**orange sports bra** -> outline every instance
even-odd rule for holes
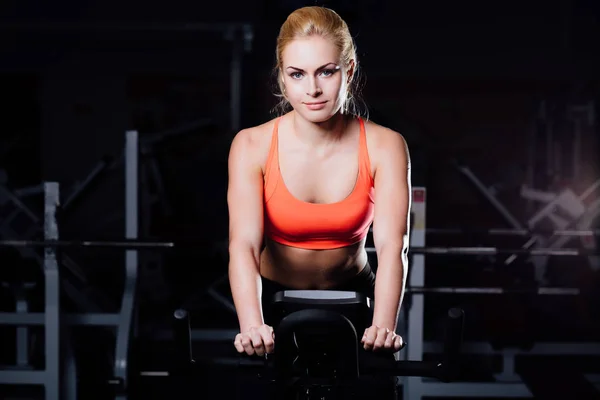
[[[265,234],[273,241],[289,246],[306,249],[331,249],[349,246],[362,240],[367,234],[374,217],[374,187],[370,169],[370,162],[367,147],[364,121],[359,118],[360,126],[359,153],[359,167],[357,179],[354,189],[344,200],[334,203],[320,204],[305,202],[296,198],[288,191],[280,173],[278,150],[278,129],[280,118],[275,121],[264,177],[264,222]]]

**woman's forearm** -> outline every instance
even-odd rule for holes
[[[261,303],[261,282],[259,268],[259,257],[250,249],[245,250],[240,250],[230,251],[229,274],[229,278],[232,295],[237,314],[241,332],[245,332],[252,327],[258,327],[263,324],[263,317]]]
[[[408,257],[401,247],[397,249],[387,249],[378,255],[378,265],[376,277],[373,321],[372,324],[395,331],[404,294],[405,283],[408,269]]]

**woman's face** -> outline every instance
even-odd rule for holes
[[[322,122],[327,120],[339,111],[345,100],[351,71],[343,69],[340,63],[340,52],[333,42],[319,36],[310,36],[312,37],[293,40],[287,45],[282,54],[282,63],[281,78],[285,89],[284,95],[296,112],[306,119],[312,122]]]

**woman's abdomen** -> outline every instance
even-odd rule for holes
[[[261,276],[286,286],[297,289],[327,289],[335,286],[357,275],[367,262],[367,256],[364,248],[365,240],[347,247],[327,250],[307,250],[286,246],[267,239],[266,246],[261,255],[260,270]]]

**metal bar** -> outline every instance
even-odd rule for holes
[[[63,323],[68,326],[102,326],[111,327],[118,326],[119,322],[119,314],[96,314],[86,313],[84,314],[63,314],[61,318]],[[0,313],[0,324],[4,325],[21,326],[29,326],[44,325],[45,321],[45,313]]]
[[[87,240],[16,240],[0,240],[0,247],[49,247],[53,248],[68,247],[66,248],[75,247],[110,248],[135,249],[166,249],[175,247],[176,243],[172,242],[149,241],[129,240],[99,241]]]
[[[407,347],[405,354],[406,359],[419,361],[423,359],[424,313],[425,300],[423,294],[416,294],[411,296],[408,309],[407,321],[403,321],[405,326],[407,325],[407,331],[406,335]],[[426,188],[422,187],[414,187],[412,198],[416,200],[413,203],[411,213],[411,220],[413,224],[410,237],[410,246],[426,246]],[[425,284],[425,274],[426,258],[422,255],[416,255],[412,257],[412,263],[408,277],[408,281],[405,287],[423,287]],[[406,377],[403,381],[403,398],[408,399],[420,399],[420,393],[422,385],[422,379],[418,377]],[[417,201],[417,197],[421,197],[421,201]],[[421,196],[415,196],[420,192]]]
[[[16,330],[16,363],[20,366],[27,366],[29,363],[29,328],[20,326]],[[27,297],[24,288],[18,288],[16,295],[16,313],[21,315],[28,313],[28,306]]]
[[[103,308],[93,301],[90,297],[89,291],[83,292],[68,280],[63,280],[61,283],[61,288],[67,296],[77,304],[82,309],[88,312],[100,312]],[[108,298],[103,298],[103,305],[112,305]]]
[[[579,197],[579,198],[582,202],[584,201],[600,187],[600,179],[599,179],[582,193]]]
[[[12,228],[8,226],[4,226],[0,225],[0,237],[12,237],[20,235],[24,237],[29,237],[33,236],[34,232],[32,231],[40,231],[39,227],[32,225],[30,231],[24,234],[15,232]],[[25,247],[19,247],[18,250],[19,254],[25,259],[32,259],[38,262],[38,265],[43,268],[43,258],[40,253],[35,251],[31,248]],[[2,224],[6,223],[2,220]]]
[[[410,253],[417,254],[444,255],[486,255],[490,256],[511,254],[517,254],[527,256],[581,256],[598,255],[597,251],[593,250],[572,248],[565,248],[561,249],[555,248],[514,249],[493,247],[414,247],[409,249]],[[377,251],[374,247],[367,247],[366,250],[369,254]]]
[[[62,247],[79,247],[148,250],[180,249],[185,248],[196,248],[200,245],[206,245],[200,241],[188,242],[177,242],[143,241],[131,239],[130,240],[112,241],[77,241],[45,240],[41,241],[27,240],[0,240],[0,247],[49,247],[53,248]],[[527,256],[589,256],[598,255],[597,250],[589,249],[567,248],[549,248],[517,249],[493,247],[412,247],[408,250],[414,254],[457,255],[486,255],[491,256],[496,255],[517,254]],[[367,253],[376,253],[375,247],[366,247]]]
[[[582,355],[589,355],[600,356],[600,343],[596,342],[586,342],[582,343],[566,342],[536,342],[531,349],[525,350],[521,350],[516,354],[527,355],[567,355],[571,356]],[[461,349],[461,353],[466,354],[480,354],[485,355],[504,354],[505,349],[494,349],[489,342],[475,341],[467,341],[462,344]],[[429,353],[440,353],[444,350],[442,342],[436,342],[430,341],[424,343],[424,352]]]
[[[20,233],[21,237],[30,238],[40,230],[39,225],[40,222],[38,216],[15,196],[13,192],[1,185],[0,186],[1,194],[13,202],[18,207],[11,216],[17,217],[21,211],[24,213],[31,219],[32,223],[30,230],[24,235]],[[69,258],[63,255],[63,264],[76,276],[83,282],[87,281],[81,269]],[[9,225],[10,221],[10,217],[3,219],[1,229],[5,237],[11,237],[11,231],[14,235],[14,232]],[[21,254],[25,257],[30,258],[34,258],[39,261],[41,266],[44,263],[38,254],[25,254],[20,250]],[[44,243],[36,247],[48,247]],[[42,190],[46,190],[44,184],[41,184]]]
[[[191,341],[223,341],[228,342],[234,340],[239,331],[238,330],[222,329],[191,329]],[[155,340],[163,341],[164,340],[170,341],[174,339],[174,335],[172,330],[159,330],[153,333],[152,338]]]
[[[4,236],[10,237],[11,235],[10,233],[6,233],[12,231],[11,226],[12,222],[19,216],[20,212],[18,209],[12,211],[9,215],[4,217],[1,224],[0,225],[0,232],[2,232]],[[28,232],[23,236],[28,238],[34,236]]]
[[[407,293],[416,294],[498,294],[526,294],[549,295],[580,295],[580,289],[576,288],[549,287],[525,288],[482,287],[410,287],[405,289]]]
[[[77,366],[77,362],[72,344],[73,342],[68,330],[63,330],[61,337],[62,352],[63,354],[61,374],[62,376],[61,383],[61,400],[77,400],[78,373]]]
[[[521,236],[528,237],[535,234],[545,234],[549,236],[570,236],[577,237],[600,236],[600,230],[537,230],[515,229],[506,229],[500,228],[482,229],[448,228],[432,228],[426,230],[426,234],[437,235],[466,235],[471,234],[497,236]]]
[[[60,281],[55,249],[51,247],[45,247],[44,253],[45,297],[45,348],[45,394],[47,399],[59,399],[60,393],[60,344]],[[56,210],[59,203],[59,187],[57,182],[49,182],[44,184],[45,193],[44,210],[44,239],[49,240],[58,240],[59,236],[56,218]]]
[[[7,188],[0,184],[0,191],[2,191],[4,196],[14,203],[14,205],[23,212],[36,224],[40,222],[38,217],[16,196]]]
[[[168,377],[170,376],[170,372],[168,371],[140,371],[139,374],[139,376],[146,377]]]
[[[78,278],[81,284],[88,284],[89,282],[84,272],[71,258],[64,254],[62,254],[62,265],[66,267],[70,272]]]
[[[21,188],[13,190],[13,192],[17,197],[21,198],[33,195],[37,195],[43,193],[44,187],[43,189],[43,185],[35,185]]]
[[[65,280],[61,283],[63,288],[70,299],[77,303],[75,304],[84,305],[89,309],[99,309],[92,301],[88,299],[86,295],[73,285],[67,280]],[[43,269],[44,261],[41,255],[34,251],[32,247],[22,246],[17,246],[21,257],[35,259]],[[63,255],[63,264],[68,268],[76,275],[78,268],[74,268],[70,264],[76,265],[73,263],[69,263],[69,258]],[[41,241],[38,246],[32,246],[35,247],[46,247],[45,242]],[[3,240],[0,240],[0,248],[2,245]],[[48,241],[48,243],[57,242],[55,241]]]
[[[0,384],[11,385],[41,385],[47,382],[47,376],[45,371],[31,371],[13,370],[15,371],[7,370],[0,371]],[[48,399],[59,399],[57,392],[57,397],[45,397]]]
[[[459,397],[457,398],[474,397],[479,398],[491,396],[497,398],[530,398],[531,394],[526,385],[522,383],[478,383],[464,382],[450,383],[428,382],[420,387],[420,396],[427,397]]]
[[[498,373],[493,374],[495,380],[503,382],[518,382],[522,380],[516,372],[515,367],[515,359],[518,352],[516,349],[512,348],[502,353],[502,361],[503,369]]]
[[[557,217],[556,210],[566,207],[560,204],[566,200],[564,199],[569,199],[573,202],[577,200],[569,197],[569,193],[562,192],[561,194],[557,196],[551,201],[547,203],[527,221],[527,225],[529,228],[533,228],[546,218],[552,218],[552,216]],[[582,211],[585,209],[583,205],[581,205]],[[555,225],[558,226],[564,227],[567,225]]]
[[[516,229],[523,229],[522,225],[508,210],[483,184],[468,167],[459,166],[458,169],[475,185],[491,204],[498,210],[508,223]]]
[[[78,199],[82,192],[88,189],[91,183],[93,183],[99,175],[107,169],[112,161],[112,160],[108,159],[103,159],[94,166],[94,167],[81,183],[77,184],[71,191],[68,196],[63,203],[61,208],[63,212],[70,208],[70,205],[77,199]]]
[[[114,376],[121,379],[124,384],[124,390],[128,390],[128,369],[129,349],[134,311],[138,269],[138,255],[137,250],[127,250],[125,256],[125,266],[126,276],[120,312],[120,318],[116,340]],[[125,156],[125,238],[130,239],[137,239],[138,235],[138,164],[139,144],[137,131],[126,131]],[[126,398],[118,395],[117,399]]]

